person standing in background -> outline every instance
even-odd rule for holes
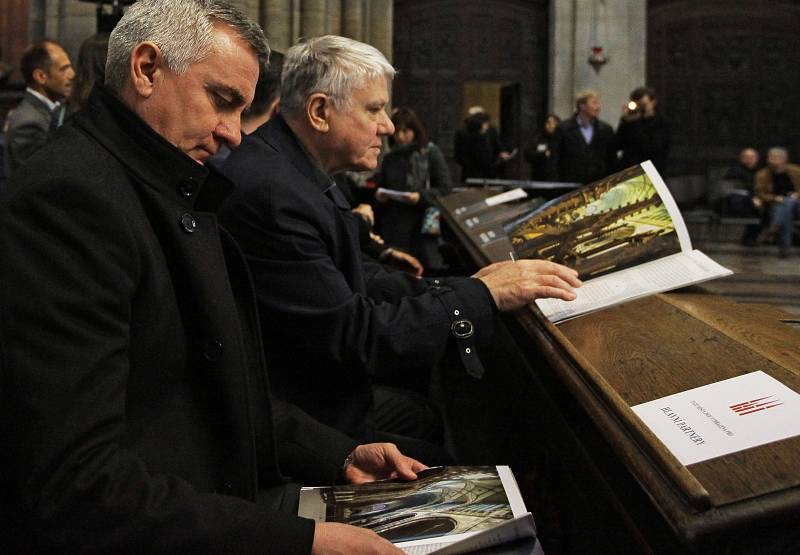
[[[650,160],[661,173],[665,170],[671,139],[669,126],[666,120],[657,110],[657,101],[655,88],[642,86],[635,89],[630,93],[630,102],[623,107],[623,113],[616,132],[617,147],[622,153],[619,170]]]
[[[550,177],[552,181],[571,182],[585,184],[605,177],[616,168],[616,152],[613,128],[598,118],[601,110],[600,96],[598,92],[591,90],[584,90],[576,96],[576,111],[573,116],[561,122],[556,129],[550,161]]]
[[[556,128],[562,120],[556,115],[551,113],[546,116],[543,128],[542,133],[527,145],[523,152],[525,159],[531,166],[531,175],[530,179],[534,181],[548,181],[548,166],[552,151]]]
[[[28,47],[21,59],[21,71],[26,84],[25,94],[19,105],[9,113],[4,128],[6,137],[5,152],[6,176],[10,177],[17,168],[46,142],[54,112],[69,94],[75,74],[68,56],[64,49],[57,42],[44,38]]]

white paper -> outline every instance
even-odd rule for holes
[[[794,436],[800,435],[800,395],[763,371],[755,371],[747,374],[707,385],[634,406],[632,410],[651,430],[682,464],[688,465]]]
[[[548,298],[535,300],[544,315],[554,323],[628,301],[677,288],[694,284],[731,274],[730,270],[718,264],[698,250],[675,254],[584,282],[582,286],[574,291],[578,297],[572,301]]]
[[[521,188],[516,188],[505,192],[489,197],[484,201],[487,206],[493,206],[504,203],[527,197],[527,193]]]

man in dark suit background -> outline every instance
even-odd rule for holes
[[[310,39],[286,51],[279,115],[247,137],[222,168],[237,186],[220,211],[220,220],[242,246],[252,267],[275,390],[323,421],[364,440],[379,439],[387,432],[431,440],[423,403],[401,391],[379,391],[382,397],[373,402],[373,381],[394,385],[399,389],[426,392],[432,367],[449,355],[462,372],[480,379],[484,370],[478,355],[478,342],[492,336],[494,312],[523,306],[544,295],[573,299],[572,287],[579,285],[574,272],[557,264],[530,260],[493,264],[472,277],[419,279],[401,272],[389,273],[361,258],[357,223],[348,203],[331,178],[344,170],[375,170],[383,137],[394,133],[393,125],[385,111],[394,69],[376,48],[344,37],[329,36]]]
[[[553,180],[564,182],[573,182],[585,184],[604,177],[616,169],[616,152],[613,128],[599,119],[601,107],[599,92],[588,90],[579,93],[576,97],[576,111],[573,116],[562,121],[556,128],[550,160],[550,175]]]
[[[106,86],[96,85],[87,107],[13,176],[0,200],[0,379],[0,487],[0,552],[173,553],[401,553],[369,530],[331,523],[318,524],[296,516],[298,487],[283,476],[325,484],[339,477],[353,483],[391,477],[413,478],[423,466],[388,444],[362,445],[271,397],[249,272],[237,246],[217,225],[213,210],[232,184],[202,164],[225,143],[234,147],[240,143],[240,114],[252,98],[261,60],[270,53],[260,28],[223,0],[138,0],[111,33]]]
[[[54,112],[59,108],[58,103],[64,100],[69,93],[75,73],[65,50],[56,42],[45,39],[30,45],[21,58],[21,71],[27,87],[22,100],[18,106],[8,114],[5,125],[5,153],[6,175],[10,176],[20,165],[46,142]]]

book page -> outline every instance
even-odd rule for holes
[[[718,264],[699,251],[695,250],[687,253],[679,253],[618,272],[584,282],[583,286],[576,290],[577,298],[572,301],[564,301],[557,299],[537,299],[536,304],[552,322],[557,322],[645,296],[701,282],[731,274],[730,270]]]
[[[652,164],[645,163],[627,169],[568,193],[544,205],[505,224],[504,228],[519,258],[551,260],[577,270],[583,282],[674,254],[692,250],[685,226],[675,203]]]
[[[677,205],[668,188],[658,172],[656,170],[651,161],[642,162],[641,166],[652,182],[669,213],[679,239],[682,252],[689,252],[693,250],[687,228]]]

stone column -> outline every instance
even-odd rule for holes
[[[574,96],[578,91],[589,88],[598,90],[601,94],[603,109],[600,117],[614,126],[618,123],[622,106],[632,89],[645,83],[646,15],[646,3],[623,0],[552,0],[551,5],[551,23],[549,109],[563,117],[574,112]],[[597,73],[587,62],[593,46],[601,46],[608,61]]]
[[[284,52],[293,44],[293,36],[292,27],[293,11],[292,0],[264,0],[261,11],[262,13],[261,24],[266,34],[272,49]]]
[[[382,52],[391,63],[393,48],[393,0],[371,0],[369,12],[369,33],[368,42]]]
[[[342,0],[342,35],[352,39],[362,41],[365,39],[364,34],[364,0]]]
[[[326,15],[326,21],[325,34],[341,35],[342,31],[342,26],[341,22],[342,18],[342,0],[327,0]]]
[[[306,38],[324,35],[326,32],[326,20],[327,0],[302,0],[301,9],[301,15],[300,36]]]

